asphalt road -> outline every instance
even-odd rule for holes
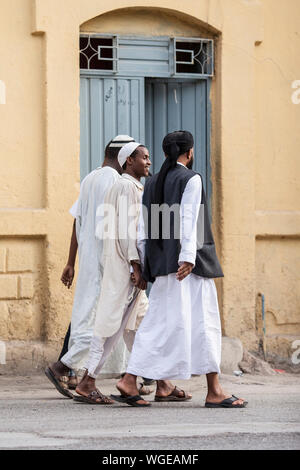
[[[192,401],[184,403],[154,403],[150,409],[139,409],[120,404],[109,406],[100,406],[81,404],[65,398],[58,393],[44,375],[28,377],[16,377],[0,376],[0,449],[58,449],[161,450],[247,449],[300,449],[300,375],[279,374],[267,377],[247,375],[240,377],[221,375],[221,382],[225,390],[250,401],[246,409],[207,409],[203,407],[206,393],[205,377],[194,377],[189,381],[177,381],[177,385],[193,394]],[[105,379],[98,382],[99,388],[106,394],[115,393],[115,379]]]

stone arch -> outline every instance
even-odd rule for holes
[[[141,7],[129,7],[111,10],[96,16],[80,24],[80,32],[87,32],[120,33],[120,34],[162,36],[185,36],[214,38],[221,32],[200,19],[177,10],[158,7]]]

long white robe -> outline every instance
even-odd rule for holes
[[[130,273],[131,261],[141,262],[137,248],[137,230],[141,201],[143,190],[143,185],[136,179],[125,173],[111,189],[107,194],[105,201],[106,204],[113,208],[112,218],[109,223],[112,230],[108,238],[103,239],[103,261],[104,271],[101,291],[97,307],[94,332],[95,336],[110,337],[117,332],[120,326],[124,312],[135,295],[138,294],[139,300],[138,304],[142,303],[148,305],[148,301],[144,293],[135,288],[130,279]],[[134,309],[126,327],[128,330],[136,330],[137,314],[143,315],[145,308],[139,309],[138,306]]]
[[[141,262],[137,248],[137,230],[143,187],[139,181],[127,174],[123,174],[122,178],[111,188],[105,199],[106,208],[111,207],[113,210],[111,216],[106,222],[109,229],[109,238],[103,239],[103,259],[104,271],[101,290],[96,312],[96,317],[94,330],[87,367],[89,376],[96,378],[102,369],[108,355],[124,332],[136,331],[148,307],[148,300],[145,292],[135,287],[131,281],[130,276],[131,261]],[[124,338],[130,351],[134,336],[126,334]],[[101,224],[105,227],[106,223]]]
[[[127,372],[138,376],[150,377],[154,379],[188,379],[193,374],[206,374],[212,372],[220,373],[221,349],[221,328],[216,287],[213,279],[203,278],[192,273],[180,282],[176,278],[176,273],[172,273],[166,276],[157,277],[152,287],[149,298],[149,307],[136,335],[128,365]],[[184,261],[195,263],[197,244],[197,221],[201,200],[201,179],[199,175],[195,175],[188,182],[182,197],[181,208],[188,204],[189,210],[181,212],[181,250],[178,261],[180,265]],[[141,236],[139,243],[141,251],[144,251],[143,228],[139,228]],[[144,223],[140,218],[140,227]]]
[[[94,326],[95,316],[95,309],[100,292],[103,271],[102,258],[102,252],[103,246],[102,241],[95,237],[96,227],[100,220],[96,215],[98,206],[103,204],[107,192],[115,183],[120,177],[117,171],[107,166],[102,168],[98,168],[86,176],[81,184],[79,198],[71,210],[72,215],[76,218],[76,231],[78,246],[79,268],[72,312],[71,327],[71,332],[68,352],[60,359],[64,364],[73,369],[79,369],[84,367],[87,359]]]

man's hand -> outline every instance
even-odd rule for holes
[[[68,290],[71,286],[74,278],[75,271],[74,270],[74,266],[67,264],[63,271],[61,278],[61,280],[65,286],[67,286]]]
[[[177,280],[181,281],[191,273],[194,266],[193,264],[188,262],[184,262],[179,268],[176,274],[176,276]]]

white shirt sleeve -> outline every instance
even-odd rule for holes
[[[181,241],[181,249],[178,262],[180,266],[184,262],[188,262],[195,265],[197,246],[197,221],[201,203],[202,183],[200,175],[195,175],[188,181],[183,194],[180,207],[180,219]]]
[[[72,216],[74,218],[76,218],[78,214],[78,199],[77,199],[70,209],[69,212]]]

